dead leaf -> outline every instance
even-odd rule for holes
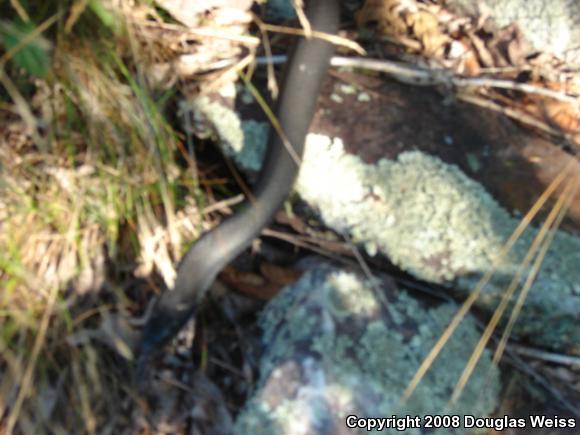
[[[359,27],[363,27],[374,24],[378,33],[394,36],[403,36],[407,35],[407,25],[401,14],[401,0],[367,0],[363,6],[356,15],[356,22]]]
[[[272,283],[277,284],[281,286],[285,286],[293,283],[303,274],[295,269],[280,266],[270,263],[264,262],[260,264],[260,271],[266,279]]]
[[[406,19],[407,23],[411,29],[412,33],[422,44],[426,54],[429,55],[433,55],[437,53],[441,47],[448,43],[449,39],[447,35],[443,34],[441,30],[440,30],[438,17],[427,11],[420,11],[413,14],[407,14]]]

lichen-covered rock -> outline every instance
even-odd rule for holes
[[[416,391],[405,404],[399,399],[421,362],[437,339],[456,309],[455,305],[448,304],[426,309],[405,292],[388,285],[374,285],[353,273],[323,265],[310,270],[296,284],[285,289],[264,310],[261,320],[265,350],[260,364],[260,379],[255,394],[238,418],[235,426],[237,434],[325,434],[358,433],[346,427],[346,416],[370,417],[417,416],[440,414],[487,416],[494,410],[499,391],[499,370],[490,363],[487,350],[458,402],[448,409],[449,396],[479,336],[472,319],[468,317],[444,349]],[[445,429],[442,433],[465,433],[462,429],[454,430]],[[423,433],[422,429],[412,428],[407,433]]]
[[[580,63],[580,28],[578,24],[580,17],[580,3],[576,0],[486,0],[482,2],[488,6],[487,10],[501,27],[516,22],[522,32],[535,49],[556,55],[569,62]],[[481,0],[446,0],[447,5],[473,16],[482,15],[478,9]]]
[[[181,112],[192,114],[192,125],[188,126],[200,137],[213,137],[218,139],[223,151],[227,156],[232,158],[241,169],[255,173],[259,171],[265,153],[269,127],[267,123],[250,120],[242,122],[238,114],[234,109],[234,98],[237,91],[235,85],[231,84],[221,89],[219,93],[182,101],[180,107]]]
[[[347,154],[341,140],[309,133],[300,173],[295,188],[301,197],[320,214],[325,224],[341,233],[349,234],[354,242],[363,246],[370,255],[381,252],[402,269],[421,279],[446,285],[461,298],[467,297],[481,276],[491,269],[498,254],[520,221],[500,206],[480,184],[466,176],[459,168],[418,151],[401,153],[396,161],[383,159],[372,165],[364,163],[358,156]],[[537,345],[561,350],[573,347],[580,343],[580,329],[577,325],[580,311],[580,238],[558,230],[513,330],[515,336]],[[217,124],[215,128],[228,153],[233,153],[237,162],[244,168],[255,170],[260,167],[267,136],[267,124],[233,122],[234,112],[229,115],[216,103],[206,102],[195,107]],[[491,313],[497,306],[538,231],[531,225],[515,244],[511,252],[499,262],[493,277],[476,303],[477,307]],[[529,264],[519,280],[523,282],[530,269]]]
[[[382,159],[374,165],[366,165],[359,157],[345,153],[341,140],[319,135],[309,135],[302,167],[296,188],[302,198],[319,211],[325,223],[339,231],[350,233],[354,241],[364,245],[370,255],[378,251],[385,254],[397,265],[421,279],[448,285],[462,297],[466,297],[482,275],[491,269],[498,254],[519,222],[504,209],[476,182],[468,177],[457,167],[420,152],[407,152],[400,154],[397,161]],[[580,239],[558,230],[530,292],[514,331],[516,335],[543,346],[565,348],[580,343],[580,330],[577,326],[580,310]],[[531,226],[518,240],[509,254],[498,263],[496,271],[476,304],[490,313],[494,310],[539,231]],[[529,266],[524,269],[523,281],[530,270]]]

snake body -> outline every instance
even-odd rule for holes
[[[247,247],[250,243],[271,220],[290,192],[299,168],[297,163],[287,150],[282,140],[275,130],[271,128],[265,159],[253,192],[254,201],[245,203],[239,211],[205,234],[193,244],[180,262],[174,289],[163,293],[156,303],[144,328],[139,349],[139,360],[141,365],[147,361],[171,339],[195,313],[200,302],[222,268]],[[318,38],[305,38],[301,37],[293,48],[281,82],[281,91],[276,104],[275,114],[281,128],[297,156],[302,157],[305,138],[315,111],[317,99],[333,50],[332,44]],[[338,27],[338,0],[310,0],[306,8],[306,14],[313,30],[334,34]]]

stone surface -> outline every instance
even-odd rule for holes
[[[314,128],[324,134],[310,134],[301,173],[296,186],[297,191],[321,216],[325,224],[341,233],[348,234],[370,254],[382,253],[401,268],[424,280],[445,284],[461,298],[465,298],[482,275],[489,271],[506,240],[519,223],[519,214],[508,212],[515,208],[512,196],[523,203],[523,213],[571,157],[549,143],[538,140],[506,121],[466,106],[446,106],[425,90],[406,88],[390,83],[387,89],[371,92],[371,101],[359,102],[356,94],[345,93],[336,85],[322,99],[321,109]],[[563,350],[576,346],[580,341],[577,319],[580,315],[580,238],[564,231],[558,231],[515,326],[514,335],[536,345]],[[490,315],[497,305],[532,241],[538,233],[537,227],[531,226],[518,241],[508,256],[500,261],[492,280],[476,304]],[[237,138],[239,149],[263,149],[267,135],[263,124],[251,134],[246,133],[260,123],[240,123],[233,135],[218,134],[228,143],[234,143],[228,137]],[[257,168],[261,159],[259,152],[239,153],[237,158],[242,167]],[[578,192],[572,204],[570,229],[578,228],[580,197]],[[331,102],[333,93],[341,92],[342,104]],[[493,197],[475,179],[493,188]],[[212,118],[218,120],[228,119],[222,114]],[[227,122],[225,128],[231,129],[236,123]],[[361,123],[358,114],[366,116]],[[447,161],[458,161],[459,167]]]
[[[388,256],[392,262],[420,279],[447,285],[462,297],[467,297],[479,278],[492,268],[501,249],[519,223],[519,219],[513,217],[505,210],[477,183],[470,179],[455,166],[417,151],[401,153],[396,161],[382,159],[374,165],[366,165],[356,156],[345,154],[341,140],[311,134],[296,188],[301,197],[319,212],[325,223],[341,232],[348,232],[354,241],[364,246],[371,255],[378,251]],[[580,312],[580,239],[558,230],[530,292],[514,331],[516,336],[546,347],[568,348],[580,342],[580,329],[576,326]],[[520,237],[509,254],[497,262],[497,267],[492,279],[477,302],[477,306],[490,313],[495,309],[510,281],[516,274],[538,230],[531,227]],[[528,265],[519,281],[523,282],[530,269]]]
[[[575,0],[486,0],[484,1],[496,22],[501,26],[506,26],[513,22],[517,23],[526,38],[536,50],[551,53],[569,62],[580,64],[580,3]],[[446,4],[474,16],[480,16],[478,5],[481,0],[446,0]]]

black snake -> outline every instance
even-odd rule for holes
[[[271,129],[264,163],[253,192],[254,200],[245,204],[239,211],[205,234],[193,244],[180,262],[174,289],[163,293],[155,305],[143,331],[139,349],[139,367],[145,367],[155,353],[177,334],[184,324],[194,315],[201,300],[221,269],[247,247],[250,243],[271,220],[290,192],[299,168],[297,163],[285,147],[284,142],[275,130]],[[281,82],[281,91],[276,105],[275,114],[283,131],[298,157],[302,156],[305,138],[315,111],[317,99],[333,50],[332,44],[319,38],[305,38],[301,37],[293,48]],[[332,34],[336,33],[339,19],[338,0],[310,0],[306,8],[306,15],[314,30]]]

